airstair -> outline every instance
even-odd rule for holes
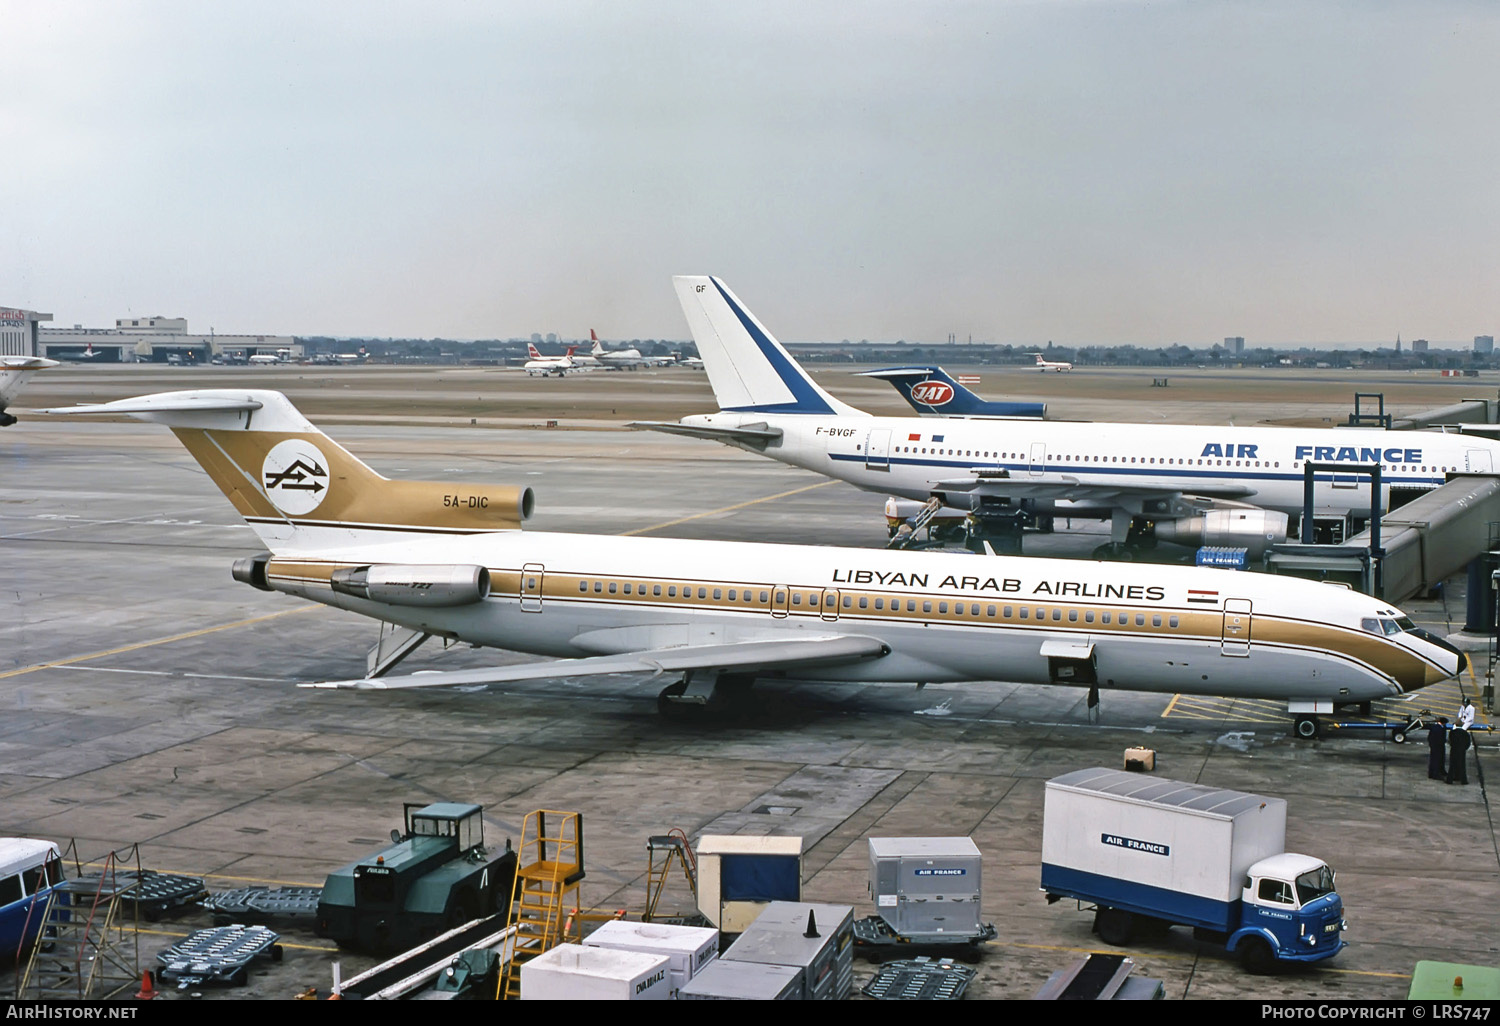
[[[577,888],[584,876],[582,818],[580,813],[539,810],[527,815],[523,822],[516,875],[517,894],[506,925],[516,927],[511,957],[499,979],[497,998],[503,1000],[520,998],[520,971],[524,964],[565,940],[566,909],[578,907]]]

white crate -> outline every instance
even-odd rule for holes
[[[670,963],[666,957],[620,950],[563,943],[521,966],[521,999],[526,1000],[667,1000],[670,992]]]
[[[707,964],[718,957],[719,932],[713,928],[694,927],[615,920],[604,923],[583,940],[585,946],[640,952],[669,958],[671,968],[671,988],[673,995]]]

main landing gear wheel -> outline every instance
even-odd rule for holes
[[[1111,542],[1097,547],[1092,551],[1092,557],[1098,559],[1125,562],[1135,562],[1136,554],[1135,548],[1127,544]]]
[[[1294,724],[1294,731],[1297,736],[1304,739],[1312,739],[1319,737],[1320,729],[1318,718],[1311,716],[1298,716]]]
[[[678,681],[663,688],[658,697],[658,713],[665,717],[680,717],[684,710],[683,704],[674,700],[686,693],[687,681]]]

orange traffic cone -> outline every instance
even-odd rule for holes
[[[135,995],[136,998],[142,1000],[150,1000],[155,998],[159,995],[154,986],[154,978],[153,973],[149,970],[143,971],[141,989]]]

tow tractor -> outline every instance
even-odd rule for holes
[[[1345,721],[1329,722],[1322,725],[1330,730],[1376,730],[1389,731],[1389,739],[1398,744],[1405,743],[1411,735],[1430,726],[1433,719],[1431,712],[1425,709],[1406,721],[1383,722]],[[1475,723],[1469,729],[1473,731],[1491,731],[1495,729],[1493,725]]]

